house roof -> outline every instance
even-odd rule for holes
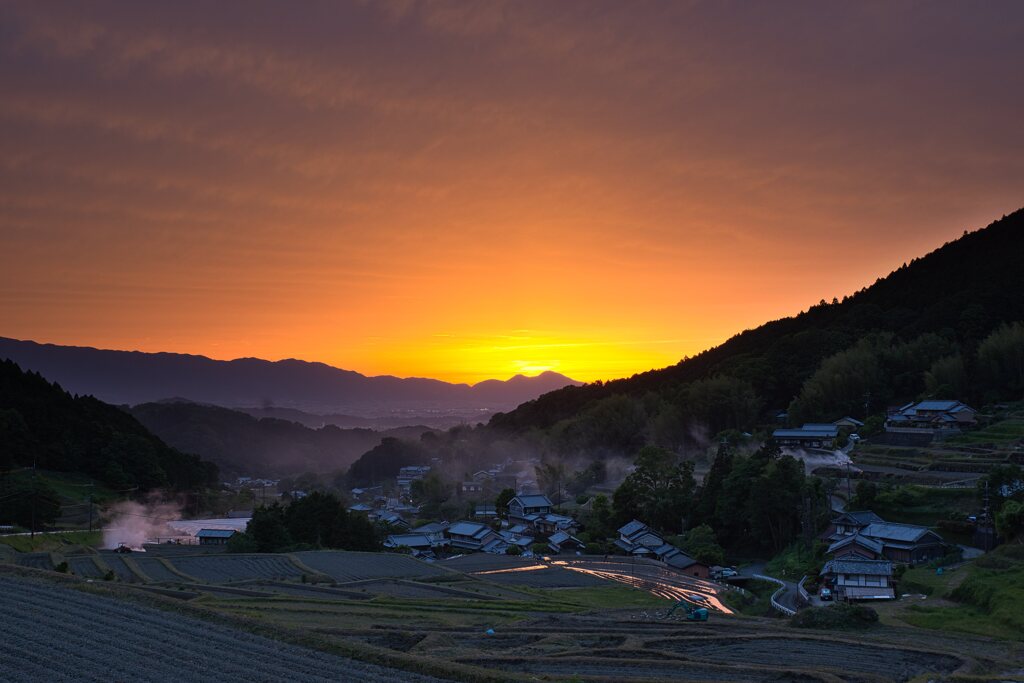
[[[920,402],[915,405],[911,406],[914,410],[933,411],[950,411],[962,404],[958,401],[952,400],[929,400]]]
[[[426,534],[442,532],[450,527],[447,522],[431,522],[415,528],[415,532]]]
[[[929,533],[934,534],[929,528],[906,524],[886,522],[873,522],[860,531],[861,535],[873,538],[908,543],[916,542]]]
[[[620,535],[628,537],[641,530],[646,529],[646,525],[635,519],[618,529]]]
[[[424,534],[396,534],[387,536],[384,544],[389,547],[431,547],[431,542],[428,536]]]
[[[678,569],[683,569],[699,563],[693,558],[680,551],[672,556],[667,556],[664,560],[668,565]]]
[[[884,522],[884,520],[872,511],[868,510],[862,511],[849,511],[841,514],[832,520],[833,524],[837,524],[846,521],[865,525],[878,522]]]
[[[853,424],[857,426],[863,426],[864,424],[863,422],[849,416],[845,416],[833,422],[835,424],[842,422],[848,422]]]
[[[521,495],[514,498],[509,502],[518,501],[524,508],[535,507],[551,507],[552,503],[546,495],[538,494],[530,494],[528,495]]]
[[[375,508],[367,504],[363,503],[358,503],[348,508],[349,511],[366,512],[371,511]]]
[[[491,531],[490,527],[483,524],[467,521],[458,521],[450,526],[447,531],[451,535],[455,535],[473,537],[477,537]]]
[[[549,543],[559,545],[571,541],[582,546],[582,542],[564,531],[559,531],[549,536]]]
[[[829,546],[826,553],[831,554],[846,547],[853,545],[859,545],[871,551],[876,554],[881,554],[883,550],[883,543],[863,536],[858,533],[841,539]]]
[[[238,532],[233,529],[200,529],[196,534],[196,538],[229,538]]]
[[[892,576],[892,562],[884,560],[873,560],[844,558],[827,561],[820,574],[847,574],[881,576]]]
[[[831,433],[837,431],[837,426],[833,423],[804,423],[800,429],[804,431],[818,431]]]
[[[833,431],[810,429],[778,429],[773,432],[773,438],[801,438],[810,439],[815,438],[819,439],[826,438],[833,438],[838,435],[838,428],[834,425],[830,425]]]

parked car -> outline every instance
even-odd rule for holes
[[[819,596],[822,601],[833,601],[833,595],[831,589],[827,588],[822,588],[819,594]]]

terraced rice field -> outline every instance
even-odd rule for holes
[[[3,681],[33,683],[55,681],[163,681],[228,682],[296,681],[303,683],[408,681],[412,683],[434,683],[436,679],[347,659],[277,642],[241,631],[99,595],[88,594],[44,582],[0,576],[0,658]]]
[[[448,572],[433,565],[405,555],[340,551],[311,551],[295,553],[300,562],[314,570],[327,575],[340,583],[380,578],[425,578],[447,576]]]
[[[110,568],[121,581],[133,583],[140,582],[139,578],[126,564],[123,556],[115,553],[104,553],[101,557],[102,561]]]
[[[35,553],[25,553],[17,555],[17,563],[21,566],[50,570],[54,569],[52,558],[51,554],[44,552],[39,552]]]
[[[474,553],[443,560],[437,564],[462,572],[470,573],[506,569],[529,566],[537,563],[534,559],[520,557],[482,553]]]
[[[950,673],[962,663],[957,657],[929,654],[907,650],[817,639],[779,638],[761,638],[735,642],[701,639],[666,640],[649,642],[647,647],[682,654],[689,657],[727,663],[742,661],[751,664],[780,665],[780,652],[785,652],[785,665],[790,667],[825,668],[837,668],[845,671],[875,674],[886,671],[895,680],[907,680],[925,672]]]
[[[226,583],[258,579],[297,579],[303,576],[302,570],[290,561],[287,556],[277,555],[221,555],[219,556],[203,556],[181,557],[168,560],[176,569],[202,582],[217,583]]]
[[[171,571],[156,557],[150,557],[143,555],[133,555],[132,560],[139,569],[150,579],[155,582],[179,582],[184,579]]]
[[[505,585],[535,588],[581,588],[603,586],[608,585],[608,581],[593,575],[573,571],[562,568],[543,565],[529,565],[525,567],[474,573],[473,576]]]
[[[74,574],[81,577],[97,579],[103,577],[104,573],[96,563],[93,555],[81,555],[79,556],[71,556],[67,558],[68,566]]]

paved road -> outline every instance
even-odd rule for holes
[[[786,589],[786,591],[777,597],[777,601],[783,606],[795,611],[800,608],[798,583],[779,578],[778,581],[782,581]],[[765,562],[757,562],[743,568],[740,573],[740,577],[745,578],[752,578],[756,574],[764,576],[771,576],[765,572]]]
[[[678,601],[682,600],[698,606],[707,607],[726,614],[733,612],[720,601],[721,594],[729,589],[717,583],[687,575],[650,560],[633,560],[623,557],[611,556],[607,559],[596,557],[580,557],[554,560],[552,563],[570,570],[582,572],[610,580],[628,584],[664,598]]]

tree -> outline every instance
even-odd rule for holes
[[[269,507],[264,506],[254,510],[252,517],[247,525],[245,533],[251,540],[251,545],[242,541],[237,542],[236,546],[249,546],[256,552],[278,552],[291,545],[293,542],[284,521],[284,509],[276,502]]]
[[[452,497],[452,487],[445,483],[436,472],[431,472],[422,479],[413,481],[410,486],[410,495],[414,501],[421,506],[421,514],[426,517],[439,517],[441,506]]]
[[[1024,322],[1017,322],[1010,325],[1004,325],[993,332],[980,343],[978,350],[978,369],[987,400],[997,400],[1005,398],[1019,399],[1024,393]]]
[[[692,529],[686,533],[682,545],[684,551],[699,562],[709,566],[724,564],[724,552],[716,537],[713,529],[708,524],[703,524]]]
[[[1002,509],[995,517],[995,524],[998,535],[1008,542],[1024,542],[1024,503],[1011,500],[1005,503]]]
[[[692,462],[678,462],[674,453],[658,447],[650,446],[641,449],[636,459],[636,470],[629,474],[613,495],[613,505],[620,520],[636,518],[657,529],[668,531],[678,531],[682,529],[684,517],[690,513],[695,485]]]
[[[498,514],[503,517],[507,515],[507,510],[509,502],[516,497],[516,493],[514,489],[510,488],[506,488],[500,491],[495,501],[495,508]]]
[[[552,461],[542,463],[535,467],[535,472],[540,489],[553,500],[556,507],[560,505],[562,501],[562,493],[567,477],[565,464],[561,461]]]
[[[732,468],[733,460],[733,455],[728,443],[723,441],[719,446],[717,453],[709,471],[704,480],[695,509],[694,517],[698,522],[717,527],[719,522],[716,512],[718,500],[721,495],[724,484]]]
[[[878,493],[878,489],[875,483],[868,480],[860,480],[857,484],[854,498],[851,502],[853,508],[864,510],[871,508],[874,504]]]
[[[293,542],[311,545],[315,547],[329,546],[338,533],[335,527],[339,519],[339,512],[343,507],[338,498],[331,494],[315,491],[293,502],[284,510],[284,522]]]

